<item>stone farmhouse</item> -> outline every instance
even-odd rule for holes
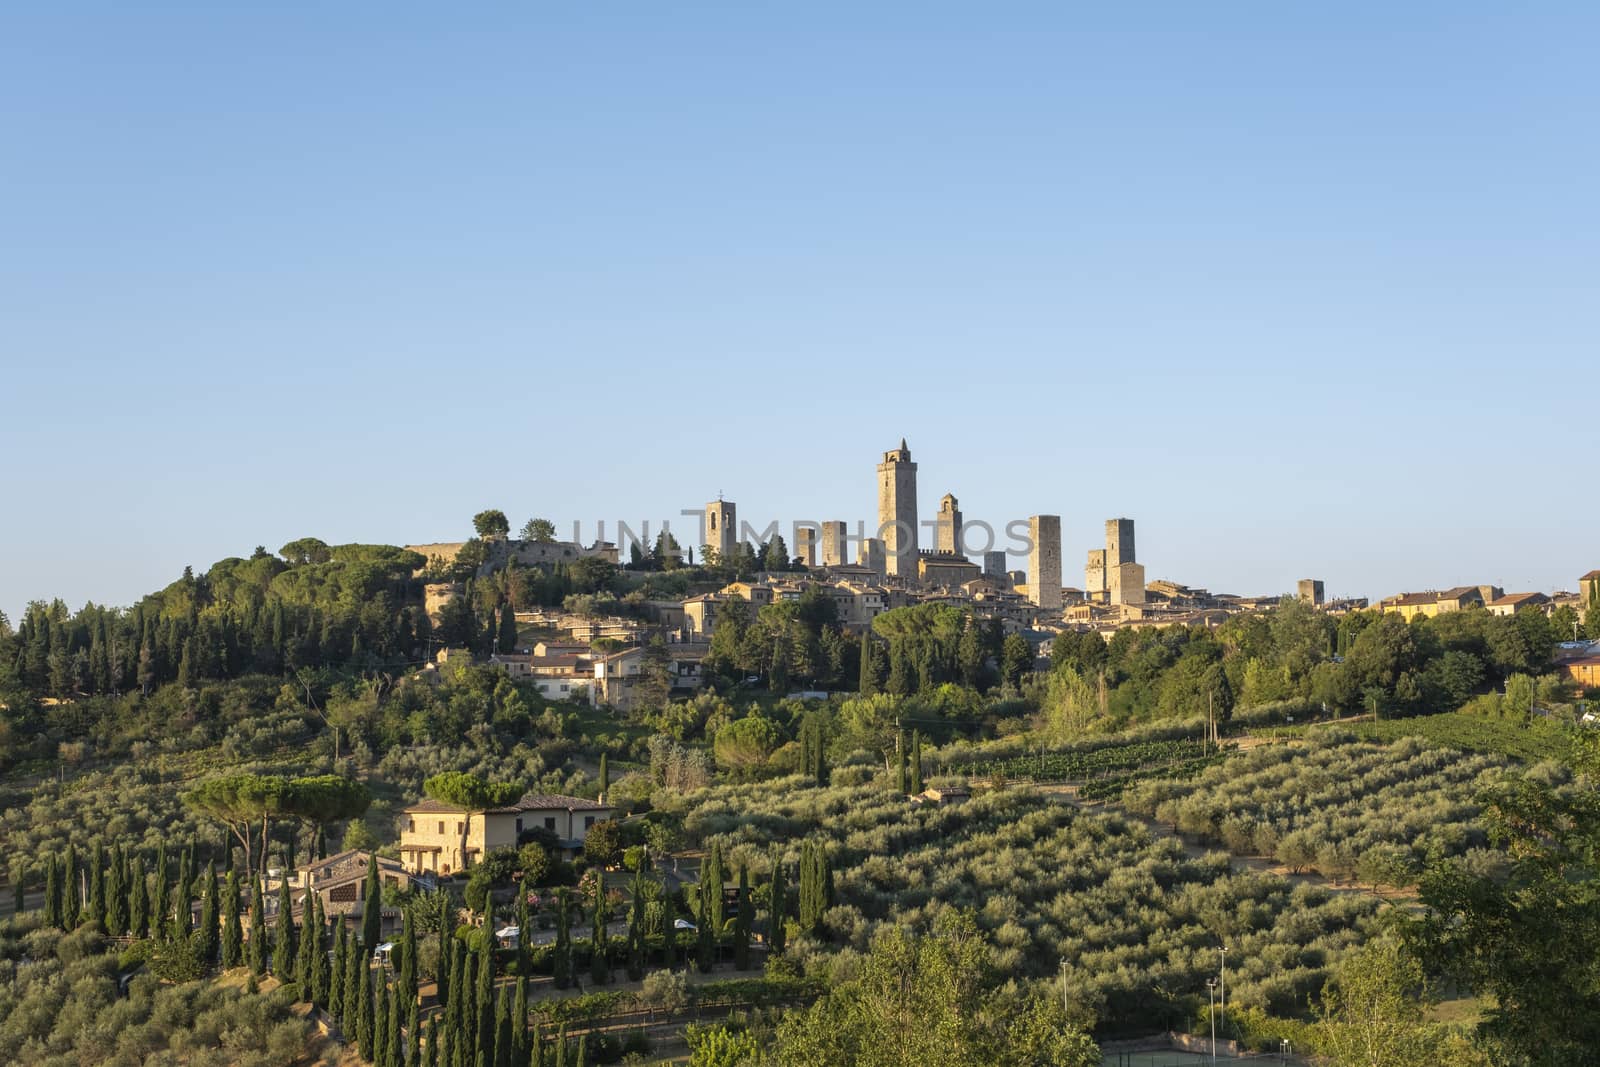
[[[414,875],[449,875],[468,869],[492,849],[519,847],[524,835],[540,829],[554,833],[561,849],[572,854],[581,849],[590,827],[617,814],[615,808],[607,804],[571,796],[529,793],[507,806],[470,810],[430,798],[422,799],[403,810],[399,850],[404,869]]]

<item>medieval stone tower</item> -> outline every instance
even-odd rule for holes
[[[1053,515],[1036,515],[1029,519],[1030,548],[1027,575],[1029,600],[1040,608],[1058,611],[1062,608],[1061,538],[1060,517]]]
[[[717,553],[720,561],[730,560],[737,544],[737,532],[736,505],[732,502],[725,501],[720,499],[707,504],[705,509],[704,530],[706,545]]]
[[[957,498],[947,493],[942,497],[935,523],[935,552],[942,554],[956,555],[961,552],[961,538],[962,517]]]
[[[912,460],[906,442],[903,438],[899,448],[884,453],[884,459],[878,466],[878,536],[884,543],[887,574],[915,580],[918,572],[918,529],[916,487],[917,466]]]

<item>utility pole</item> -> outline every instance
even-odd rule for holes
[[[1221,949],[1220,987],[1219,996],[1223,1018],[1224,1027],[1226,1031],[1227,1019],[1226,996],[1226,945],[1224,944]]]
[[[1208,977],[1206,981],[1210,1003],[1208,1014],[1210,1018],[1211,1030],[1210,1059],[1213,1065],[1216,1063],[1216,1022],[1215,1018],[1217,977]]]
[[[1067,961],[1063,958],[1060,962],[1062,986],[1063,1006],[1064,1010],[1070,1017],[1070,1009],[1068,1003],[1067,970]]]

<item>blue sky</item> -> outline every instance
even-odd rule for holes
[[[1600,561],[1590,470],[1596,448],[1597,100],[1593,5],[971,4],[398,5],[62,4],[10,6],[0,17],[0,439],[6,464],[0,538],[0,607],[14,618],[29,598],[127,603],[193,565],[302,537],[397,542],[461,537],[481,507],[583,522],[671,518],[723,491],[749,519],[872,518],[877,455],[907,436],[919,465],[925,518],[945,490],[992,524],[1036,512],[1061,514],[1069,583],[1110,515],[1134,516],[1147,573],[1233,592],[1274,592],[1314,574],[1337,596],[1488,581],[1518,589],[1569,588]]]

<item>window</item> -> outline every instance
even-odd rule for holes
[[[416,828],[415,818],[408,818],[408,824],[407,828],[409,832],[415,832]]]
[[[519,817],[515,820],[516,831],[519,837],[523,830],[523,819]]]
[[[438,832],[441,836],[445,831],[445,824],[443,820],[438,821]]]
[[[591,829],[595,822],[595,816],[586,816],[584,824],[586,830]]]
[[[458,821],[456,825],[456,833],[459,834],[463,832],[463,822]]]
[[[546,830],[554,831],[556,827],[556,821],[555,817],[546,817],[544,820],[544,825]]]

